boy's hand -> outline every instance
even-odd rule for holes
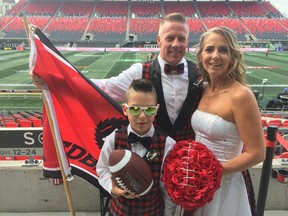
[[[124,189],[124,190],[117,186],[115,182],[111,179],[112,181],[112,188],[111,193],[114,195],[118,196],[122,196],[128,199],[132,199],[137,198],[140,196],[134,193],[129,193],[127,189]]]

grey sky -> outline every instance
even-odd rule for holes
[[[288,0],[269,0],[272,5],[278,10],[286,17],[288,17]]]

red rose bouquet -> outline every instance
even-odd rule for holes
[[[214,194],[215,192],[220,186],[222,174],[222,166],[209,149],[204,145],[192,140],[184,140],[176,143],[174,147],[166,158],[164,163],[162,179],[169,195],[175,204],[180,205],[187,210],[195,210],[200,207],[213,200]]]

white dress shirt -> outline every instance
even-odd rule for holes
[[[164,66],[166,62],[158,54],[158,60],[160,65],[161,71],[161,76],[164,98],[166,105],[168,115],[172,124],[173,124],[178,116],[184,101],[187,95],[188,87],[189,83],[188,74],[188,67],[186,59],[183,58],[179,63],[184,63],[184,74],[166,75],[164,72]],[[138,79],[142,78],[142,72],[143,68],[141,63],[136,63],[129,68],[118,75],[118,76],[107,79],[91,79],[92,81],[117,102],[121,102],[125,101],[125,97],[126,91],[134,79]]]
[[[112,187],[111,174],[109,168],[109,156],[111,152],[115,149],[115,131],[105,138],[104,142],[96,167],[96,171],[99,177],[99,184],[111,194]],[[165,215],[169,216],[173,215],[176,209],[176,205],[173,203],[168,195],[166,190],[162,181],[160,181],[160,187],[162,191],[165,204],[164,216]],[[131,145],[131,151],[137,154],[142,157],[146,154],[147,150],[142,144],[137,142],[137,143]],[[166,140],[164,152],[163,162],[168,153],[173,147],[176,142],[171,137],[167,137]],[[155,129],[153,124],[150,129],[146,134],[141,136],[142,137],[153,136]],[[127,130],[128,136],[130,132],[132,132],[139,136],[131,127],[129,123]],[[163,164],[162,162],[161,173],[162,171]]]

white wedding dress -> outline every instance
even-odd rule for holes
[[[243,146],[237,127],[234,123],[227,121],[216,115],[197,110],[196,110],[193,115],[191,120],[192,126],[196,134],[196,141],[201,143],[207,146],[221,163],[232,159],[240,154]],[[215,192],[213,201],[198,209],[197,209],[194,216],[250,216],[251,214],[245,183],[243,178],[241,172],[223,176],[221,182],[220,188]]]

